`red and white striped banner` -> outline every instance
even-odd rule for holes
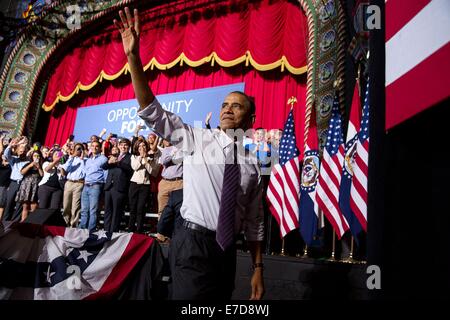
[[[385,47],[386,53],[386,129],[391,128],[418,113],[428,108],[450,96],[450,86],[448,85],[450,76],[450,0],[386,0],[386,43]]]

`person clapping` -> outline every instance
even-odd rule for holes
[[[149,149],[147,141],[138,138],[133,147],[133,154],[131,157],[131,166],[134,171],[131,180],[129,191],[129,196],[130,218],[128,227],[128,231],[133,232],[135,231],[139,233],[143,231],[143,220],[145,215],[146,209],[145,205],[150,194],[150,175],[158,174],[159,170],[159,166],[158,161],[159,157],[159,153],[154,153],[150,157],[148,153]]]

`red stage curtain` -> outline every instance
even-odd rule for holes
[[[182,63],[194,67],[202,65],[216,65],[228,67],[244,64],[260,71],[275,70],[279,73],[285,69],[292,74],[301,74],[306,73],[307,21],[298,4],[283,0],[240,1],[236,0],[212,1],[184,1],[147,10],[142,13],[141,55],[145,69],[154,69],[167,70]],[[94,36],[90,37],[66,54],[50,79],[44,103],[44,109],[49,111],[60,101],[68,101],[81,90],[90,90],[102,80],[114,80],[127,71],[126,59],[121,43],[120,36],[113,26],[109,26],[103,30],[93,32]]]
[[[174,68],[163,72],[159,71],[148,72],[150,85],[155,94],[162,94],[241,82],[245,82],[245,93],[255,97],[256,107],[256,121],[254,127],[263,127],[267,129],[276,128],[282,128],[287,117],[290,107],[286,101],[293,95],[299,100],[294,111],[298,146],[303,153],[303,130],[306,94],[306,75],[297,76],[287,73],[281,73],[277,70],[262,72],[239,65],[231,68],[211,67],[206,65],[198,68],[182,67]],[[56,142],[63,143],[73,131],[76,117],[77,108],[135,98],[134,93],[129,77],[122,77],[114,81],[102,83],[87,93],[81,94],[67,103],[62,103],[51,111],[45,142],[46,145],[51,145]],[[221,106],[211,106],[211,108],[218,108]],[[92,132],[93,135],[100,132]]]

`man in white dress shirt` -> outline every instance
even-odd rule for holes
[[[113,21],[121,33],[124,49],[127,57],[135,93],[140,106],[139,115],[152,130],[176,146],[184,156],[183,162],[184,172],[184,199],[180,212],[184,220],[183,225],[176,233],[171,243],[170,261],[172,276],[172,299],[230,299],[234,286],[236,263],[236,252],[234,242],[222,240],[231,234],[221,230],[231,228],[232,240],[243,229],[251,252],[254,272],[251,281],[251,299],[261,299],[264,293],[261,245],[264,234],[261,175],[256,160],[249,155],[245,155],[243,144],[244,131],[251,128],[254,120],[255,107],[252,99],[242,92],[232,92],[225,99],[222,105],[220,116],[220,129],[208,130],[192,127],[183,123],[180,117],[163,109],[149,87],[139,54],[139,38],[140,28],[137,10],[132,15],[127,7],[124,12],[119,11],[120,21]],[[228,187],[233,183],[225,176],[232,176],[239,185]],[[231,195],[231,201],[222,201],[224,194]],[[231,174],[224,174],[226,170],[230,170]],[[233,213],[230,219],[229,211]]]

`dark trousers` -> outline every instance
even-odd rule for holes
[[[21,209],[19,210],[20,205],[19,207],[18,205],[16,209],[16,202],[15,200],[17,192],[19,189],[20,184],[13,180],[12,179],[7,190],[7,195],[6,204],[4,212],[4,220],[6,221],[10,221],[8,220],[14,221],[19,219],[21,213]]]
[[[215,239],[215,232],[194,230],[181,226],[174,235],[170,248],[170,263],[172,278],[172,300],[230,300],[234,287],[236,268],[236,248],[233,246],[225,252],[221,250]]]
[[[39,186],[38,193],[39,204],[39,208],[48,209],[61,209],[62,205],[62,201],[63,191],[59,188],[48,186],[44,184],[44,185]]]
[[[124,214],[125,203],[127,198],[126,194],[117,191],[113,189],[105,191],[105,205],[104,228],[105,230],[111,232],[118,232],[120,227],[120,223],[122,218]]]
[[[150,185],[140,184],[136,184],[135,182],[131,182],[129,192],[129,200],[130,216],[128,228],[130,232],[137,232],[141,233],[143,230],[143,223],[146,211],[146,205],[148,198],[150,195]]]

